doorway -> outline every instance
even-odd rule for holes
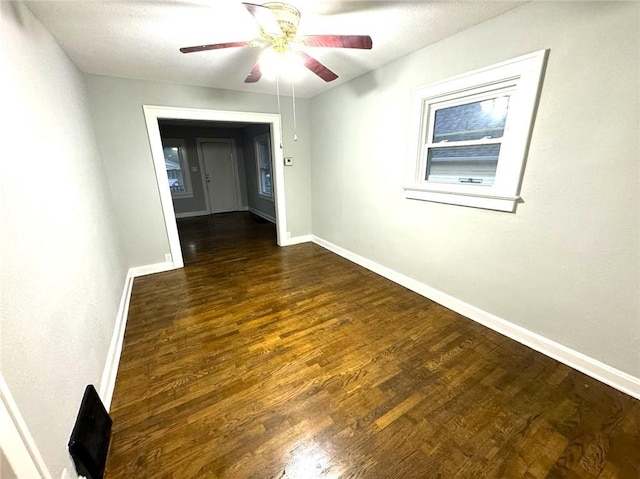
[[[280,115],[276,114],[254,113],[153,106],[144,105],[143,108],[151,149],[158,188],[171,255],[171,259],[174,268],[179,268],[184,266],[171,192],[167,174],[160,130],[158,121],[167,119],[182,120],[193,120],[219,122],[236,122],[260,124],[264,124],[269,126],[271,145],[280,145]],[[287,242],[286,209],[284,179],[284,160],[281,148],[275,147],[272,149],[273,169],[273,199],[275,210],[277,244],[283,246]]]

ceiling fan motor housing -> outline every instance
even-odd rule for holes
[[[269,8],[277,21],[283,33],[286,40],[289,40],[295,37],[301,16],[300,11],[294,7],[288,4],[280,2],[269,2],[263,4],[264,7]]]

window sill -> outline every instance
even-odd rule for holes
[[[172,199],[186,199],[193,198],[194,195],[191,193],[185,193],[183,194],[172,194]]]
[[[275,199],[271,196],[269,196],[258,193],[258,197],[261,199],[273,202],[274,200]]]
[[[411,199],[449,204],[501,211],[508,212],[514,212],[516,204],[520,198],[519,196],[500,196],[451,192],[436,191],[415,187],[404,187],[406,198]]]

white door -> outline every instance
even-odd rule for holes
[[[239,210],[238,195],[232,145],[231,143],[223,142],[203,142],[201,145],[205,171],[205,176],[211,213],[219,213]]]

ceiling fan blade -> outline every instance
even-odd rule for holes
[[[269,8],[261,5],[243,2],[245,7],[254,18],[262,30],[269,35],[275,37],[283,36],[283,33],[277,20]]]
[[[255,83],[259,81],[262,75],[262,72],[261,72],[259,63],[256,63],[244,81],[246,83]]]
[[[205,45],[189,47],[180,48],[180,52],[184,53],[188,53],[219,49],[229,48],[234,47],[246,47],[251,46],[251,42],[244,41],[246,42],[233,42],[221,43]]]
[[[306,36],[297,37],[303,45],[310,47],[321,47],[344,48],[367,49],[372,49],[372,40],[370,36],[366,35],[306,35]]]
[[[338,75],[336,74],[317,60],[312,57],[304,52],[300,52],[300,54],[304,60],[304,66],[317,75],[326,82],[330,82],[338,78]]]

